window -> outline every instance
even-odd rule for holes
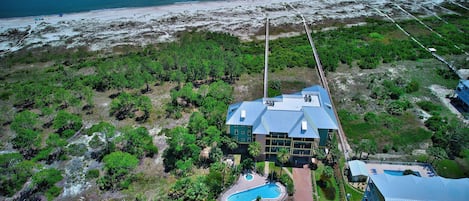
[[[236,135],[238,135],[238,129],[235,128],[234,133]]]

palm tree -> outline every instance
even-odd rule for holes
[[[251,156],[255,159],[260,155],[261,150],[261,146],[259,142],[251,142],[253,143],[249,144],[248,151]]]
[[[282,164],[282,168],[283,170],[283,166],[290,158],[290,153],[287,149],[283,148],[281,148],[277,153],[277,160]],[[282,169],[281,172],[282,174]]]
[[[249,144],[248,150],[249,154],[253,157],[255,161],[255,165],[253,166],[256,166],[257,158],[260,155],[261,151],[261,146],[259,142],[251,142],[253,143]]]

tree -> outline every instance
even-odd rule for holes
[[[117,140],[117,141],[122,143],[123,145],[122,151],[124,151],[133,155],[140,159],[144,157],[144,156],[151,157],[158,152],[157,147],[153,144],[153,140],[148,131],[145,127],[140,127],[135,129],[127,128],[124,129],[122,137]]]
[[[228,143],[227,141],[227,145],[229,149],[233,151],[234,150],[238,148],[238,143],[232,140],[231,139]]]
[[[285,149],[286,148],[281,148],[277,153],[277,160],[281,163],[282,167],[283,170],[283,165],[287,162],[288,162],[290,158],[290,154],[289,150]]]
[[[212,162],[216,162],[221,161],[222,157],[223,157],[223,153],[221,149],[219,147],[216,147],[212,148],[210,152],[209,157]]]
[[[33,153],[37,151],[36,149],[38,148],[40,144],[39,133],[36,128],[36,126],[38,123],[38,115],[29,111],[24,111],[15,115],[14,119],[9,127],[16,133],[16,137],[12,141],[13,146],[18,149],[21,153],[29,158]]]
[[[62,136],[60,137],[64,137],[67,138],[73,136],[82,126],[82,120],[79,116],[72,114],[69,113],[63,110],[59,111],[54,119],[52,127],[57,130],[56,132]]]
[[[195,112],[191,114],[191,115],[188,126],[190,132],[198,135],[202,134],[203,131],[208,128],[208,122],[200,112]]]
[[[7,153],[5,154],[0,154],[0,196],[4,196],[9,197],[15,194],[19,190],[23,187],[24,183],[28,180],[28,178],[32,176],[32,171],[35,164],[32,162],[27,160],[23,160],[23,155],[16,153]]]
[[[52,187],[56,183],[63,179],[63,176],[62,176],[60,171],[56,169],[52,168],[48,169],[44,169],[38,172],[32,177],[33,183],[37,186],[40,191],[45,191]]]
[[[14,132],[19,133],[24,132],[24,130],[35,130],[38,123],[38,115],[34,113],[27,110],[16,114],[10,126],[11,130],[16,131]]]
[[[257,157],[261,154],[261,147],[260,143],[256,141],[257,142],[253,142],[249,144],[248,149],[249,154],[253,157],[255,162],[254,165],[255,166],[257,161]]]
[[[189,158],[192,161],[196,161],[198,160],[201,149],[200,147],[196,145],[196,139],[195,135],[189,133],[188,129],[183,127],[178,126],[170,130],[167,134],[168,139],[167,140],[169,147],[165,150],[163,154],[164,160],[163,160],[166,171],[170,171],[176,168],[176,163],[178,160],[187,161]]]
[[[104,162],[106,175],[98,180],[98,185],[99,183],[101,189],[109,189],[116,190],[126,188],[130,183],[130,178],[129,174],[138,164],[139,160],[134,156],[128,153],[117,151],[119,152],[114,152],[105,156],[103,159]]]
[[[448,158],[448,156],[446,152],[443,148],[439,147],[429,147],[427,151],[430,156],[432,159],[431,163],[433,164],[433,162],[443,160]]]
[[[178,180],[171,188],[168,194],[169,196],[172,200],[197,201],[209,200],[210,192],[208,185],[204,182],[205,178],[204,176],[199,176],[194,179],[193,179],[189,177]]]
[[[377,150],[377,145],[375,141],[373,140],[368,140],[367,144],[366,145],[366,149],[368,154],[367,155],[367,160],[370,154],[371,155],[376,154]]]
[[[324,175],[324,177],[329,178],[331,178],[334,172],[333,168],[329,166],[325,166],[324,171],[323,169],[322,175]]]

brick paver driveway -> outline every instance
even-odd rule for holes
[[[294,195],[294,200],[297,201],[313,201],[312,185],[311,178],[311,172],[309,168],[293,168],[293,176],[295,192]]]

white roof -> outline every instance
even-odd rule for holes
[[[353,160],[348,162],[352,176],[360,176],[360,175],[364,176],[368,176],[368,170],[365,163],[363,161],[357,160]]]

